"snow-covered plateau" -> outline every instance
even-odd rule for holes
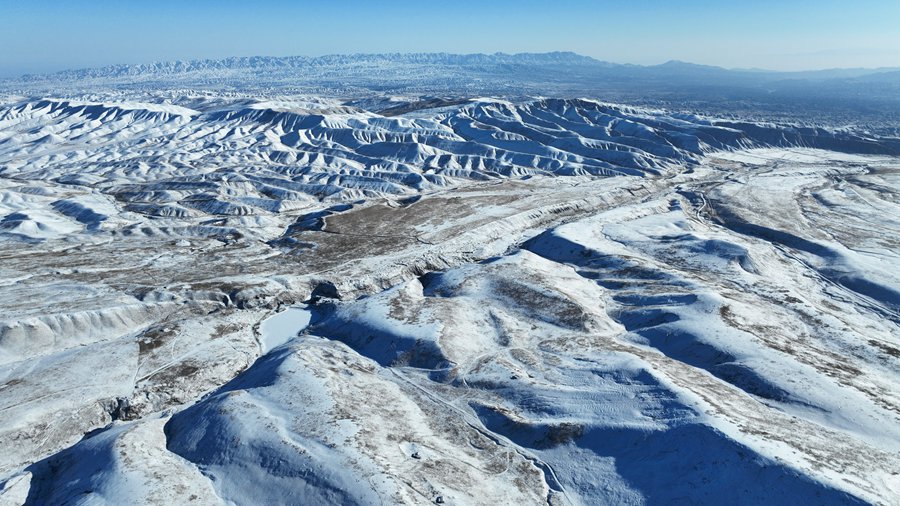
[[[866,130],[727,119],[580,99],[305,95],[131,90],[62,98],[7,95],[0,105],[0,504],[553,504],[900,504],[900,140]]]

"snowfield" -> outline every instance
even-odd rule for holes
[[[898,504],[900,490],[900,140],[867,131],[726,119],[575,99],[324,97],[128,91],[71,98],[11,97],[0,105],[0,504]]]

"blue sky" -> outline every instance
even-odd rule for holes
[[[652,64],[674,59],[730,67],[751,67],[790,70],[835,67],[900,66],[900,0],[717,0],[584,0],[382,1],[343,0],[311,1],[156,0],[150,1],[76,0],[0,0],[0,76],[120,63],[137,63],[164,60],[260,55],[314,55],[361,52],[533,52],[568,50],[614,62]]]

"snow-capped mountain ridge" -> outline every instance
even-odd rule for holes
[[[468,54],[446,53],[375,53],[337,54],[318,56],[257,56],[161,61],[149,63],[122,64],[66,70],[47,74],[28,74],[21,76],[21,80],[32,81],[47,79],[90,79],[147,76],[152,75],[162,76],[216,70],[284,71],[289,70],[301,71],[311,68],[356,65],[401,65],[457,66],[464,67],[517,65],[524,66],[577,66],[636,72],[671,71],[682,73],[721,74],[726,73],[775,79],[831,79],[844,77],[859,78],[869,75],[886,74],[898,71],[895,67],[874,68],[830,69],[807,71],[775,71],[760,69],[729,69],[712,65],[704,65],[678,60],[670,60],[660,64],[644,65],[613,63],[566,51],[542,53],[474,53]]]
[[[314,57],[304,56],[288,56],[282,57],[268,56],[234,57],[209,59],[163,61],[146,64],[120,64],[94,68],[74,69],[48,74],[31,74],[22,76],[22,80],[63,79],[88,79],[130,77],[154,75],[161,76],[216,70],[284,71],[309,69],[319,67],[357,65],[413,65],[417,64],[463,66],[494,65],[592,65],[617,66],[571,52],[550,52],[552,53],[482,54],[427,53],[377,53],[337,54]]]
[[[649,66],[610,63],[569,52],[496,54],[401,53],[274,57],[256,56],[111,66],[0,80],[0,92],[35,97],[62,94],[70,99],[116,91],[140,95],[150,90],[207,90],[217,94],[234,93],[258,97],[300,93],[358,99],[371,99],[388,95],[439,96],[461,99],[479,96],[544,96],[564,98],[575,96],[653,106],[687,103],[712,115],[731,114],[747,115],[748,111],[766,110],[765,119],[807,120],[817,124],[837,125],[866,123],[875,128],[895,130],[900,109],[900,80],[895,69],[857,69],[804,72],[779,72],[731,69],[675,61]]]

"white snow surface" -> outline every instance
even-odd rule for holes
[[[268,318],[261,323],[260,328],[261,339],[260,340],[261,353],[265,354],[272,350],[286,343],[299,334],[308,324],[311,318],[311,314],[306,307],[290,307]]]

